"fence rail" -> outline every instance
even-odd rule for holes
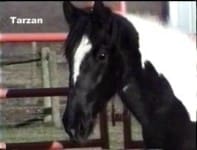
[[[65,40],[66,40],[67,36],[67,33],[1,33],[0,36],[0,43],[17,42],[61,42]]]
[[[69,91],[70,90],[66,87],[64,88],[42,88],[26,89],[0,89],[0,99],[6,98],[10,98],[27,97],[37,97],[54,96],[67,96]]]

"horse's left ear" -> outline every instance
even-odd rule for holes
[[[110,8],[104,6],[103,2],[101,1],[96,1],[94,2],[93,11],[94,15],[96,18],[97,19],[98,19],[103,22],[107,21],[109,17],[109,15],[111,12]]]
[[[64,1],[63,4],[63,8],[64,16],[66,20],[70,27],[73,23],[75,23],[77,19],[81,16],[85,14],[85,11],[76,7],[75,6],[71,4],[72,3],[68,1]]]
[[[104,7],[104,5],[102,1],[95,1],[94,4],[94,11],[99,11],[103,9]]]

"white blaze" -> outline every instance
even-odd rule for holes
[[[75,84],[77,80],[77,78],[80,72],[80,68],[81,64],[85,57],[91,49],[92,47],[92,43],[91,45],[90,41],[87,36],[84,35],[82,38],[80,43],[74,55],[74,65],[73,80]]]
[[[158,72],[162,73],[167,78],[170,83],[175,94],[182,102],[184,104],[190,115],[191,120],[194,121],[196,120],[197,104],[197,58],[196,43],[193,42],[184,34],[169,28],[163,26],[155,21],[155,22],[151,21],[147,19],[128,14],[125,17],[132,22],[135,27],[139,33],[140,39],[140,50],[142,57],[142,62],[144,65],[144,61],[149,60],[152,62]]]

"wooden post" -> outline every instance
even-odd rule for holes
[[[105,149],[109,149],[110,147],[109,143],[109,139],[108,124],[108,119],[107,110],[107,106],[100,114],[100,119],[99,117],[100,125],[100,133],[102,144],[102,148]]]
[[[31,70],[32,74],[31,72],[32,84],[32,86],[35,86],[34,78],[36,77],[37,73],[36,66],[37,62],[32,62],[31,67],[32,67]],[[32,59],[34,59],[38,58],[37,55],[38,55],[37,48],[37,43],[36,42],[32,42]]]
[[[115,99],[112,99],[111,105],[112,111],[111,109],[111,114],[112,126],[115,126],[116,124],[115,110],[115,101],[114,103]]]
[[[36,79],[38,74],[37,71],[36,63],[38,62],[34,61],[36,62],[32,61],[29,65],[30,65],[30,69],[29,67],[31,74],[30,78],[31,82],[31,85],[27,86],[27,88],[36,87],[36,83],[35,79]],[[37,43],[33,41],[31,44],[31,54],[30,52],[31,56],[31,59],[34,60],[38,58],[38,57],[37,53],[38,55],[37,48]],[[31,100],[31,98],[27,98],[27,102]],[[35,102],[32,103],[35,104],[36,104],[36,100]]]
[[[58,85],[58,78],[57,67],[56,52],[51,50],[49,53],[49,67],[50,77],[50,81],[51,87],[57,87]],[[60,108],[60,102],[59,97],[52,97],[52,116],[53,122],[55,126],[55,127],[59,128],[63,125],[61,123]]]
[[[42,47],[41,54],[41,62],[42,74],[43,86],[44,88],[48,88],[50,87],[50,83],[49,78],[50,80],[49,73],[48,61],[49,51],[50,51],[48,47],[44,47],[43,49]],[[44,121],[45,123],[53,121],[52,120],[52,116],[50,115],[49,114],[47,110],[51,109],[51,97],[44,97]]]

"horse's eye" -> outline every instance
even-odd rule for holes
[[[104,53],[100,53],[97,55],[97,59],[101,61],[105,60],[106,56],[106,54]]]

